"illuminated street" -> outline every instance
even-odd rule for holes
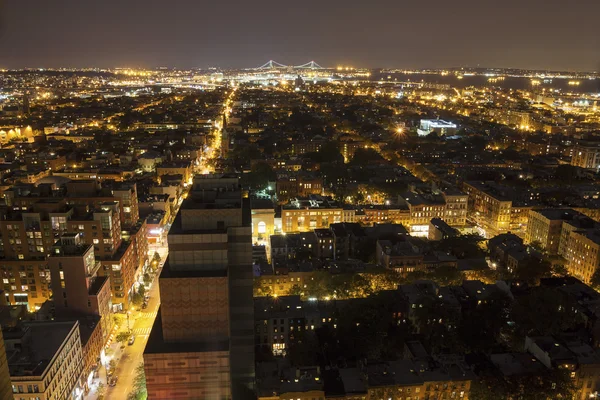
[[[124,344],[124,352],[116,368],[115,374],[118,378],[117,384],[113,387],[107,386],[107,399],[125,399],[132,390],[137,368],[143,361],[143,352],[153,324],[156,317],[156,313],[160,304],[158,285],[158,281],[156,278],[149,292],[150,298],[146,309],[133,312],[130,318],[131,332],[135,337],[135,341],[133,345]],[[159,268],[157,277],[160,273]]]

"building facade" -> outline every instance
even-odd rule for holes
[[[248,199],[242,199],[238,176],[233,175],[204,175],[195,178],[191,193],[183,203],[169,233],[169,255],[159,279],[161,298],[161,306],[144,354],[148,398],[159,399],[190,398],[223,399],[240,398],[238,393],[252,389],[254,380],[254,358],[252,288],[252,264],[251,217]]]

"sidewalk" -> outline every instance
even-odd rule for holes
[[[93,379],[90,388],[90,392],[82,398],[89,400],[98,400],[98,389],[101,382],[104,386],[104,393],[107,393],[108,385],[107,370],[105,365],[99,365],[98,370],[98,376]],[[114,359],[118,368],[120,362],[124,352],[124,348],[121,343],[113,342],[109,347],[108,351],[111,355],[107,357],[111,360]]]

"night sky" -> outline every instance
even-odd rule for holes
[[[303,0],[299,1],[273,0],[217,1],[195,0],[0,0],[0,68],[39,67],[158,67],[254,67],[272,59],[284,64],[299,64],[314,60],[323,66],[334,67],[341,64],[363,67],[421,67],[484,66],[599,71],[600,67],[600,0]]]

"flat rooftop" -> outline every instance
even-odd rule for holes
[[[55,321],[51,322],[29,322],[22,325],[26,331],[25,340],[20,351],[7,352],[8,362],[11,376],[15,377],[24,376],[41,376],[49,365],[51,360],[59,350],[61,346],[78,323],[77,321],[70,321],[58,322]],[[6,341],[10,340],[10,335],[7,335]]]

